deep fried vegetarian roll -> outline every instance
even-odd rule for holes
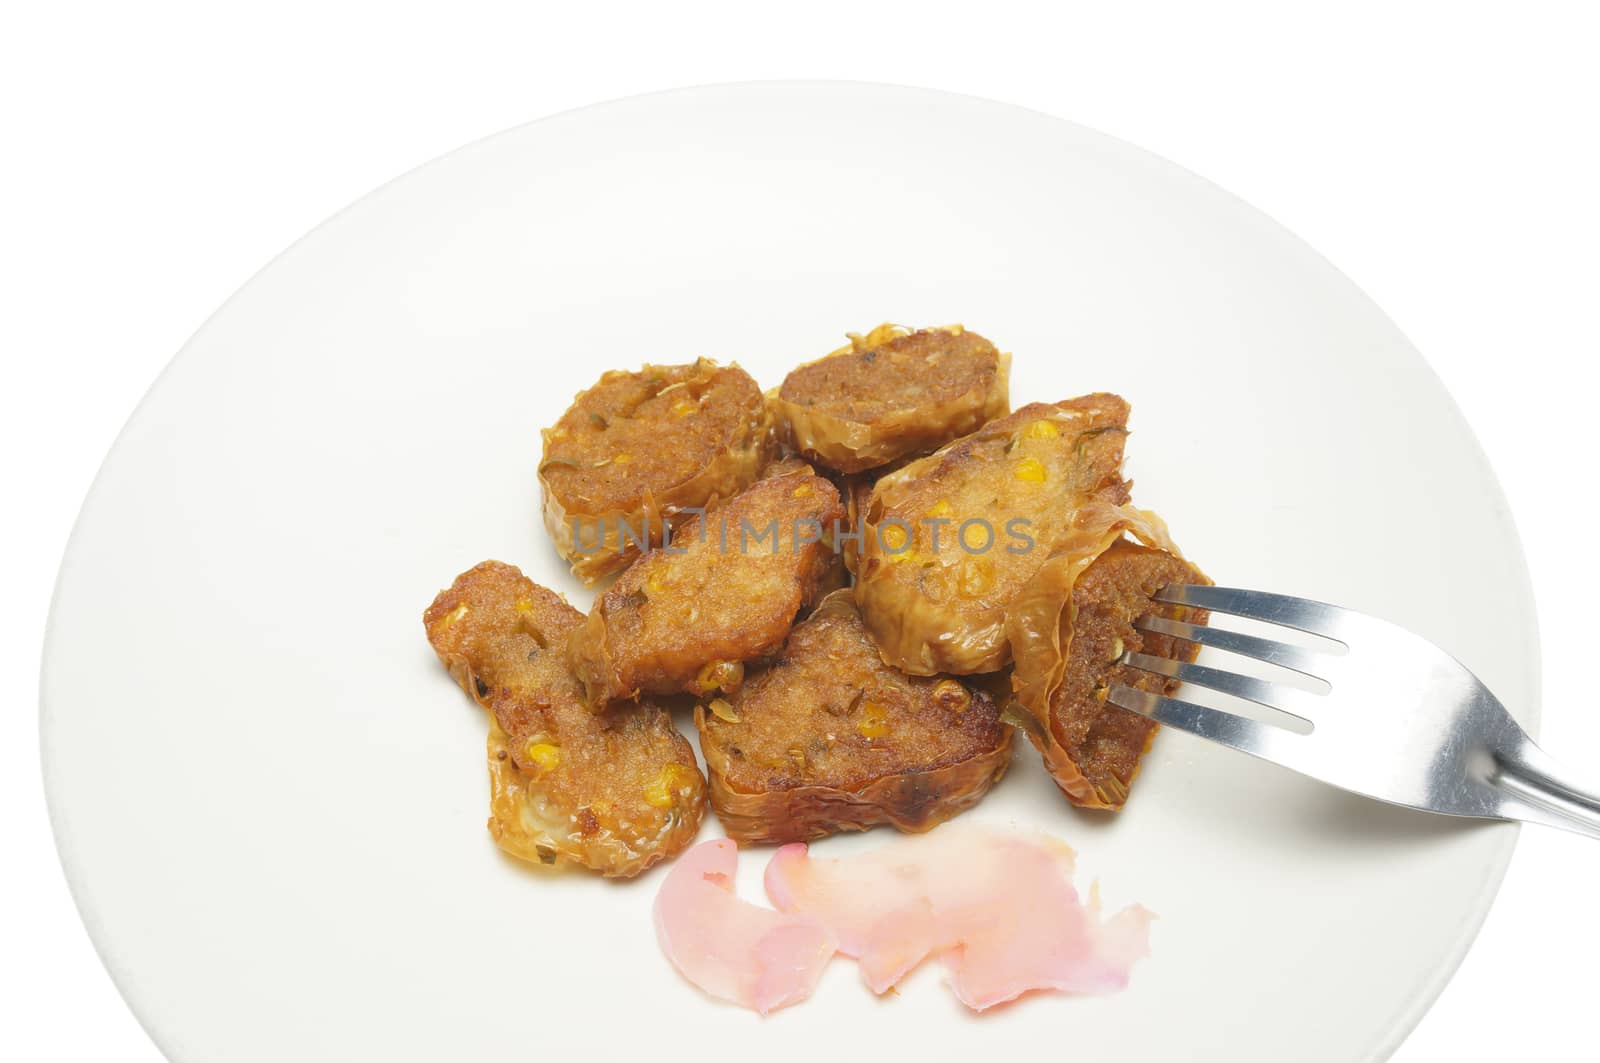
[[[1031,404],[878,480],[867,509],[854,590],[866,623],[886,662],[914,675],[996,672],[1011,659],[1004,623],[1007,605],[1040,569],[1058,541],[1068,534],[1075,510],[1091,501],[1125,504],[1129,490],[1120,473],[1129,407],[1115,395],[1097,394],[1054,404]]]
[[[1007,412],[1010,355],[1000,353],[988,340],[959,326],[912,331],[885,323],[864,336],[851,335],[851,344],[790,372],[772,401],[784,443],[810,460],[845,474],[879,467],[909,455],[927,453]]]
[[[752,676],[738,692],[696,707],[695,718],[708,768],[712,805],[729,836],[742,843],[805,841],[836,832],[890,824],[904,831],[925,831],[974,805],[1004,773],[1010,757],[1011,728],[1001,723],[995,702],[985,690],[950,678],[910,677],[884,664],[868,636],[848,589],[830,594],[809,618],[795,627],[775,663]]]
[[[817,590],[832,569],[833,551],[825,540],[843,511],[836,488],[800,461],[779,463],[770,474],[724,504],[684,525],[667,548],[651,551],[634,563],[601,595],[585,622],[572,633],[568,656],[592,703],[653,693],[689,692],[698,695],[737,689],[747,661],[776,653],[803,607],[815,600]]]
[[[1205,624],[1205,611],[1153,603],[1150,596],[1169,583],[1210,583],[1198,569],[1178,555],[1160,523],[1144,513],[1140,519],[1110,526],[1110,544],[1057,554],[1016,604],[1011,626],[1016,657],[1015,684],[1023,715],[1018,718],[1060,788],[1074,805],[1105,810],[1121,809],[1157,726],[1152,721],[1110,704],[1106,697],[1111,684],[1122,684],[1153,693],[1171,695],[1179,681],[1121,664],[1123,653],[1136,652],[1193,662],[1198,645],[1134,628],[1135,618],[1156,613]],[[1139,545],[1120,538],[1123,527],[1165,547]]]
[[[702,359],[690,365],[646,366],[637,372],[611,371],[578,397],[556,424],[543,432],[544,454],[538,469],[546,528],[575,574],[588,583],[622,569],[643,551],[660,545],[668,527],[678,527],[692,517],[691,509],[708,507],[750,485],[776,453],[776,440],[764,399],[754,380],[741,369]]]
[[[612,877],[631,877],[686,848],[697,832],[704,808],[705,785],[689,743],[678,733],[668,713],[652,703],[611,705],[596,713],[584,704],[581,687],[564,661],[565,642],[584,617],[556,594],[533,583],[512,566],[490,560],[466,572],[436,598],[423,617],[428,637],[438,656],[465,691],[490,713],[488,757],[492,785],[490,831],[503,850],[533,863],[575,863]]]

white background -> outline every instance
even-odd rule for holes
[[[1600,351],[1600,141],[1597,19],[1585,5],[1373,4],[1062,4],[1049,13],[1023,5],[815,3],[782,11],[741,4],[561,5],[282,3],[267,5],[178,3],[38,5],[0,19],[0,459],[6,575],[0,647],[10,688],[0,722],[0,853],[0,1058],[34,1060],[159,1060],[100,968],[68,898],[52,845],[40,788],[35,704],[40,637],[56,565],[79,503],[122,422],[161,367],[213,308],[294,238],[373,186],[462,143],[548,113],[622,95],[700,82],[791,77],[879,80],[969,92],[1046,110],[1137,143],[1216,181],[1295,230],[1363,286],[1423,350],[1474,424],[1518,516],[1538,599],[1546,662],[1543,742],[1600,781],[1600,712],[1590,691],[1595,460],[1592,362]],[[1444,996],[1396,1057],[1403,1063],[1501,1058],[1591,1059],[1600,846],[1580,838],[1528,829],[1482,936]]]

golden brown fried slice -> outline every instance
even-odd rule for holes
[[[1120,471],[1129,405],[1116,395],[1096,394],[1053,404],[1031,404],[879,480],[867,510],[855,590],[865,621],[886,662],[912,674],[967,674],[998,670],[1011,659],[1004,626],[1007,604],[1044,564],[1054,545],[1068,533],[1076,510],[1089,501],[1124,504],[1129,493]]]
[[[1157,726],[1152,721],[1107,703],[1109,685],[1122,684],[1157,694],[1172,694],[1179,682],[1118,663],[1125,651],[1193,661],[1198,645],[1135,629],[1132,621],[1143,614],[1159,613],[1202,624],[1208,617],[1204,611],[1152,603],[1151,594],[1171,583],[1210,583],[1203,573],[1174,553],[1116,538],[1096,558],[1072,561],[1054,558],[1017,608],[1039,611],[1039,625],[1054,624],[1056,638],[1019,637],[1016,648],[1018,697],[1026,714],[1018,717],[1054,779],[1073,804],[1094,809],[1120,810]]]
[[[661,544],[666,526],[678,527],[693,515],[686,510],[707,507],[736,493],[755,480],[761,468],[776,454],[776,438],[764,399],[754,380],[742,369],[702,359],[690,365],[646,366],[638,372],[611,371],[581,395],[554,426],[543,431],[544,452],[539,468],[545,526],[575,574],[589,583],[627,566],[642,550]]]
[[[848,590],[828,595],[810,618],[795,627],[774,664],[751,677],[739,692],[696,707],[695,718],[708,768],[712,805],[729,836],[742,843],[806,841],[836,832],[889,824],[910,832],[925,831],[976,804],[1005,771],[1010,757],[1011,728],[1001,723],[995,701],[981,689],[950,678],[909,677],[883,664],[866,632]]]
[[[833,551],[823,540],[844,513],[835,487],[799,461],[778,464],[769,475],[719,507],[689,522],[673,535],[670,547],[651,551],[634,563],[604,592],[570,641],[569,658],[592,703],[653,693],[732,691],[742,682],[743,662],[776,652],[803,606],[812,601],[833,560]]]
[[[684,849],[696,836],[704,808],[704,781],[689,743],[676,730],[668,713],[652,703],[613,705],[597,713],[588,708],[563,656],[566,640],[584,618],[558,595],[533,583],[514,567],[489,560],[463,574],[436,598],[423,617],[429,640],[459,685],[490,712],[491,833],[503,850],[538,864],[576,863],[611,877],[631,877]]]
[[[1009,355],[1000,353],[988,340],[959,326],[914,331],[885,323],[864,336],[851,335],[851,344],[790,372],[772,401],[783,441],[809,459],[840,472],[856,472],[881,466],[908,455],[925,453],[974,430],[1008,411]]]

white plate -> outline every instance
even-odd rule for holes
[[[1218,581],[1331,599],[1408,625],[1458,654],[1529,724],[1536,708],[1537,646],[1529,591],[1514,528],[1491,472],[1446,392],[1392,323],[1331,266],[1267,218],[1177,167],[1105,136],[1022,109],[923,91],[843,84],[755,84],[653,95],[566,114],[467,147],[382,188],[313,232],[257,276],[198,332],[133,416],[91,491],[64,562],[44,659],[44,743],[49,795],[64,863],[90,931],[120,989],[174,1061],[621,1057],[1024,1059],[1046,1049],[1084,1059],[1361,1060],[1390,1052],[1436,995],[1481,923],[1514,844],[1514,827],[1444,821],[1369,804],[1173,732],[1159,737],[1127,812],[1110,819],[1067,808],[1028,747],[973,817],[1044,828],[1072,842],[1112,906],[1138,899],[1160,913],[1153,950],[1126,993],[1096,1000],[1041,996],[980,1020],[963,1013],[930,968],[892,998],[872,999],[843,960],[829,970],[814,1001],[766,1020],[701,998],[659,955],[647,915],[660,872],[628,885],[538,874],[500,855],[487,836],[482,714],[456,691],[425,643],[419,615],[438,587],[486,556],[511,561],[587,605],[540,531],[534,479],[538,434],[602,369],[705,355],[742,362],[764,384],[878,321],[970,324],[1015,353],[1015,402],[1115,389],[1135,404],[1130,456],[1138,500],[1168,517],[1180,542]],[[754,898],[764,854],[752,854],[740,885]],[[885,840],[880,833],[822,843],[832,853]]]

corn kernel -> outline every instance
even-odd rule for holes
[[[934,698],[946,708],[953,712],[958,713],[964,712],[970,704],[971,696],[967,690],[960,682],[950,679],[946,679],[937,683],[933,689]]]
[[[620,465],[628,464],[631,460],[631,455],[626,452],[618,454],[612,459],[613,463]]]
[[[725,722],[738,724],[741,720],[727,699],[717,698],[710,701],[708,708],[714,715]]]
[[[863,707],[862,717],[856,728],[863,737],[870,739],[877,739],[886,736],[888,732],[888,727],[885,712],[882,706],[868,701]]]
[[[1014,470],[1014,474],[1017,479],[1026,482],[1043,483],[1047,478],[1047,473],[1045,467],[1039,460],[1032,458],[1026,458],[1018,462]]]
[[[525,748],[524,757],[530,764],[542,771],[550,771],[559,765],[561,758],[560,749],[556,746],[546,742],[530,741]]]
[[[927,512],[928,517],[933,518],[948,517],[952,512],[952,508],[949,502],[941,499],[932,506]]]
[[[1052,422],[1048,420],[1038,420],[1030,423],[1024,432],[1025,438],[1037,440],[1055,438],[1060,436],[1059,428]]]
[[[534,607],[533,601],[527,599],[518,599],[515,604],[515,608],[518,613],[527,613],[532,611]]]
[[[909,535],[906,529],[898,524],[891,524],[882,527],[880,533],[883,547],[892,553],[896,553],[905,549],[909,542]]]
[[[1115,661],[1123,656],[1125,649],[1124,640],[1118,636],[1115,640],[1111,649],[1109,660]]]
[[[795,488],[792,493],[792,498],[801,499],[809,497],[813,494],[813,487],[808,483],[803,483]]]
[[[468,605],[463,604],[446,614],[437,621],[437,627],[441,629],[445,629],[451,626],[458,621],[468,613],[469,609]]]
[[[691,784],[692,777],[688,769],[681,764],[671,763],[664,766],[650,783],[644,788],[644,799],[651,807],[666,808],[674,804],[680,792]]]
[[[685,417],[692,413],[697,409],[696,404],[685,399],[680,399],[671,406],[671,412],[677,417]]]
[[[659,594],[666,591],[669,586],[664,573],[658,571],[650,574],[647,579],[645,585],[648,592],[654,594]]]
[[[744,677],[744,666],[742,662],[730,661],[713,661],[702,667],[697,674],[695,681],[696,690],[701,693],[709,693],[719,690],[730,693],[738,689]]]

